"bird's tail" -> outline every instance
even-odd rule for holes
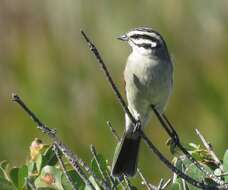
[[[134,176],[136,172],[137,166],[138,156],[140,141],[141,138],[140,135],[136,134],[128,134],[126,131],[121,140],[118,144],[116,148],[113,160],[112,169],[112,175],[115,176],[120,176],[123,174],[125,174],[127,176]]]

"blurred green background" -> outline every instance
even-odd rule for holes
[[[113,1],[109,0],[35,0],[0,0],[0,7],[0,160],[8,160],[14,164],[22,164],[28,155],[28,149],[32,139],[38,137],[49,143],[47,138],[37,130],[32,122],[18,106],[10,102],[10,93],[17,92],[49,127],[56,128],[60,137],[71,149],[86,161],[90,159],[89,145],[94,144],[98,151],[102,152],[111,161],[116,143],[106,125],[106,121],[110,120],[119,133],[123,133],[124,125],[124,114],[98,66],[96,61],[89,51],[80,34],[80,29],[83,28],[93,40],[101,52],[105,61],[110,69],[114,79],[124,95],[124,87],[122,79],[126,59],[130,51],[128,45],[117,41],[116,37],[135,27],[142,26],[152,27],[161,33],[166,40],[175,65],[174,90],[167,109],[167,115],[174,124],[183,143],[193,142],[200,143],[193,129],[198,128],[213,145],[220,157],[228,146],[228,48],[228,1],[198,0],[185,1],[179,0],[166,1],[138,0]],[[139,163],[143,172],[152,182],[157,182],[162,177],[167,178],[172,173],[142,144]],[[165,143],[167,136],[154,119],[146,130],[153,142],[171,159],[169,150]]]

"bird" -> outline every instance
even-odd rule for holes
[[[151,106],[154,106],[159,113],[162,114],[167,106],[167,103],[172,92],[173,84],[173,65],[166,43],[161,34],[151,28],[145,27],[138,27],[126,33],[118,38],[118,39],[128,43],[132,50],[129,56],[128,56],[124,72],[124,76],[126,96],[129,110],[133,117],[138,121],[140,121],[140,130],[143,130],[148,123],[152,111]],[[119,177],[123,175],[130,177],[134,176],[136,172],[141,138],[139,130],[135,130],[136,126],[126,113],[125,115],[125,131],[120,141],[117,145],[115,151],[112,164],[111,172],[113,177]]]

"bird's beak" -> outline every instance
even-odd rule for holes
[[[129,38],[128,37],[126,34],[123,35],[117,38],[119,40],[124,41],[128,41]]]

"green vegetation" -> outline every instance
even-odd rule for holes
[[[1,0],[0,7],[0,148],[0,160],[8,160],[12,166],[23,165],[26,158],[28,145],[36,136],[46,142],[50,143],[46,137],[39,135],[28,119],[9,100],[10,92],[17,92],[28,101],[30,105],[45,122],[57,129],[63,140],[73,151],[78,153],[85,161],[89,162],[91,158],[87,145],[92,144],[110,161],[112,158],[116,143],[105,124],[109,119],[120,134],[124,129],[124,114],[84,42],[80,34],[81,27],[85,30],[97,45],[110,69],[114,79],[124,95],[124,87],[122,79],[125,61],[130,50],[127,46],[116,40],[116,37],[129,29],[140,26],[149,26],[161,32],[164,36],[175,64],[174,79],[174,90],[166,111],[168,118],[173,122],[183,143],[191,142],[200,143],[193,129],[198,128],[213,145],[220,159],[222,158],[228,143],[228,90],[227,86],[228,76],[228,54],[227,1],[199,0],[184,1],[150,0],[127,0],[123,1],[113,0],[35,0],[31,1],[23,0]],[[139,160],[140,167],[145,176],[153,183],[157,184],[162,176],[165,180],[173,174],[142,145]],[[172,159],[170,152],[165,144],[167,137],[156,121],[152,120],[146,129],[146,133],[165,155]],[[137,178],[132,180],[138,184]]]
[[[53,189],[58,190],[72,190],[72,187],[64,174],[52,145],[43,144],[41,140],[35,138],[30,147],[30,152],[29,159],[20,167],[11,167],[7,161],[0,162],[0,186],[2,190],[32,190],[36,189],[41,190]],[[91,151],[93,156],[92,157],[89,165],[92,170],[93,175],[88,175],[87,178],[97,190],[104,190],[104,186],[99,182],[104,181],[110,189],[122,190],[125,189],[141,189],[142,187],[137,187],[130,181],[123,178],[113,178],[110,174],[110,165],[103,155],[96,152],[95,148],[92,145]],[[221,168],[224,168],[224,171],[221,170],[211,157],[207,150],[200,147],[202,146],[191,143],[190,142],[188,150],[202,165],[209,172],[216,174],[223,181],[228,182],[228,150],[225,154],[222,163]],[[215,185],[212,179],[207,178],[202,172],[183,155],[174,156],[173,162],[176,167],[194,179],[211,185]],[[74,188],[80,190],[87,190],[91,189],[80,176],[70,165],[66,160],[63,160],[62,153],[60,156],[65,164],[67,174],[69,175],[73,183]],[[169,184],[166,184],[164,189],[181,190],[188,188],[191,190],[196,190],[199,189],[187,183],[179,177],[174,174]],[[151,185],[151,190],[156,187],[147,181],[148,184]],[[137,173],[137,178],[142,181],[140,178]],[[93,178],[94,174],[98,178]],[[160,187],[161,190],[164,184],[164,183]],[[146,188],[144,182],[144,188]]]

